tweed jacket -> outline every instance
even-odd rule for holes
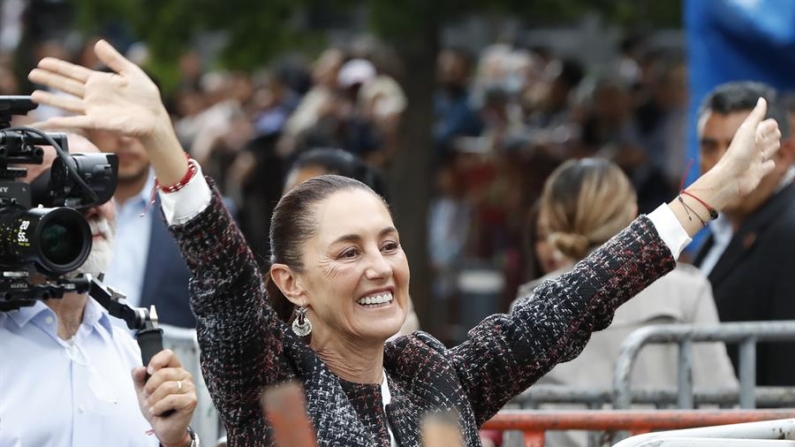
[[[612,324],[605,330],[595,333],[578,358],[569,362],[558,364],[550,372],[539,379],[538,384],[601,388],[613,388],[613,367],[620,355],[622,344],[631,333],[642,327],[660,324],[689,324],[699,326],[719,324],[719,320],[709,280],[693,266],[680,264],[672,271],[662,277],[616,311]],[[678,364],[679,346],[672,344],[646,346],[639,354],[635,360],[630,381],[634,389],[660,387],[676,387],[678,382]],[[695,387],[738,389],[738,382],[724,343],[697,343],[692,346],[692,379]],[[546,444],[557,447],[589,446],[587,431],[554,431],[546,433]],[[570,269],[565,268],[520,287],[523,296],[530,294],[545,281],[559,276]],[[543,405],[541,409],[582,409],[582,405],[566,405]]]
[[[427,333],[417,332],[385,344],[384,364],[392,400],[384,412],[379,384],[352,384],[334,375],[304,341],[293,334],[268,305],[264,286],[256,263],[240,232],[222,205],[218,192],[214,190],[211,205],[187,223],[171,227],[193,276],[191,283],[191,304],[196,315],[203,373],[213,400],[227,428],[229,446],[273,446],[272,429],[261,413],[259,397],[265,388],[291,379],[301,382],[306,393],[307,413],[315,428],[319,446],[390,447],[387,420],[400,447],[420,446],[420,422],[425,413],[451,410],[457,414],[466,446],[481,446],[477,429],[506,403],[562,361],[573,359],[581,352],[592,332],[609,326],[616,308],[675,266],[675,260],[645,215],[580,263],[571,272],[538,288],[534,300],[521,300],[510,313],[490,316],[469,332],[468,341],[449,349]]]

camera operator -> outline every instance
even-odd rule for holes
[[[36,302],[33,306],[0,313],[0,447],[93,446],[150,446],[183,447],[199,445],[188,425],[197,403],[193,379],[170,350],[161,351],[153,357],[147,368],[142,367],[139,347],[128,332],[112,325],[107,311],[86,294],[64,293],[62,298]],[[84,211],[93,235],[92,250],[86,262],[75,272],[96,275],[106,268],[111,257],[115,223],[115,210],[112,200]],[[24,181],[30,182],[51,166],[56,154],[53,148],[47,147],[42,165],[25,165],[28,171]],[[99,152],[95,146],[80,135],[67,133],[67,141],[73,153]],[[152,376],[146,381],[147,372]]]

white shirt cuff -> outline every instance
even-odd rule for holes
[[[212,198],[212,194],[208,184],[202,173],[201,167],[196,163],[197,167],[197,171],[188,183],[180,190],[170,193],[166,193],[161,190],[158,191],[161,203],[161,207],[165,216],[167,223],[171,226],[184,224],[200,213],[209,206]]]
[[[678,259],[682,251],[692,240],[680,223],[673,212],[667,204],[663,204],[647,216],[652,222],[660,237],[671,252],[674,259]]]

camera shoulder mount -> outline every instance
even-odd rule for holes
[[[96,279],[87,274],[90,285],[89,295],[105,308],[111,316],[122,319],[130,329],[136,331],[136,338],[141,350],[142,360],[144,366],[148,365],[152,357],[163,349],[162,329],[158,327],[158,319],[156,310],[154,306],[149,309],[129,306],[123,300],[126,296],[113,288],[102,283],[102,275]]]

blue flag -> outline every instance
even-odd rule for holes
[[[685,21],[688,55],[690,95],[688,154],[695,161],[687,179],[689,184],[698,177],[698,146],[696,134],[697,109],[708,93],[720,84],[732,81],[752,80],[767,83],[782,92],[795,91],[795,1],[787,0],[685,0]]]

